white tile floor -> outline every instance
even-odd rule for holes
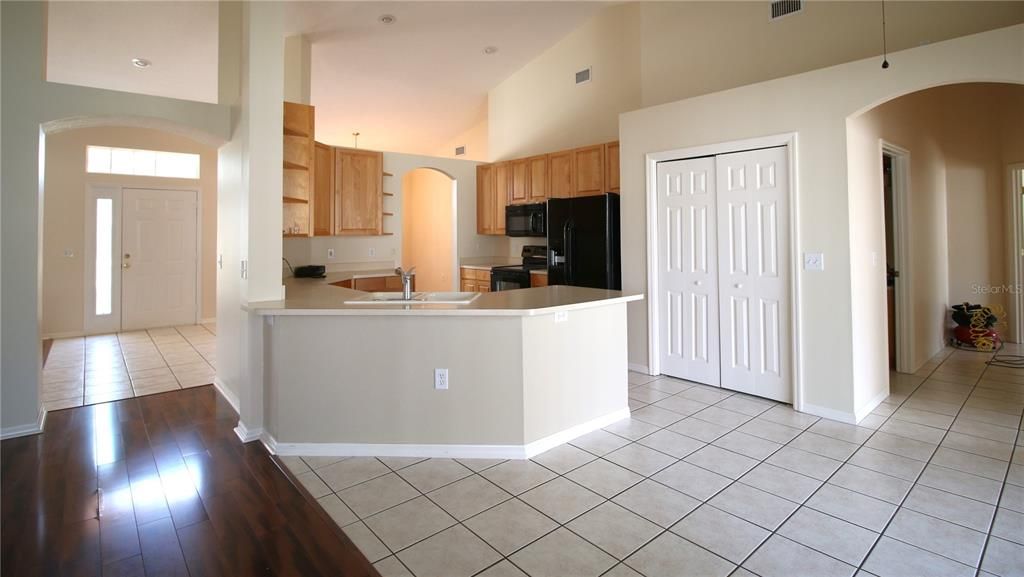
[[[215,325],[211,324],[164,328],[114,334],[55,340],[43,368],[42,403],[48,411],[122,399],[212,383],[215,373]]]
[[[285,458],[286,464],[385,577],[407,575],[420,577],[501,576],[567,577],[804,576],[1024,576],[1024,441],[1019,430],[1024,403],[1024,370],[985,367],[986,354],[946,350],[916,375],[893,375],[890,397],[858,426],[816,418],[775,403],[673,379],[629,374],[632,417],[526,461],[378,458]]]

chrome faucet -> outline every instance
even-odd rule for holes
[[[415,267],[411,267],[409,270],[405,270],[401,267],[397,267],[394,272],[401,277],[402,285],[403,300],[412,300],[412,296],[411,283],[414,275]]]

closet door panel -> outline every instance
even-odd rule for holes
[[[715,386],[719,385],[718,302],[717,271],[718,265],[717,212],[715,202],[715,174],[713,157],[660,163],[657,170],[658,215],[663,245],[658,250],[659,282],[659,332],[662,345],[661,361],[662,373]]]

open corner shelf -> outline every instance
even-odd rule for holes
[[[393,193],[383,192],[382,195],[386,197],[393,197],[394,195]]]
[[[288,169],[308,171],[310,167],[286,161],[283,162],[283,168]]]
[[[386,177],[393,177],[394,175],[390,173],[386,172],[383,172],[382,175]]]
[[[309,236],[308,234],[300,233],[283,233],[283,237],[286,238],[308,238]]]
[[[303,204],[308,204],[308,199],[296,198],[298,197],[283,196],[282,198],[284,203]]]

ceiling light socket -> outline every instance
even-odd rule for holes
[[[391,25],[396,21],[396,17],[389,14],[385,14],[378,18],[379,22],[386,25]]]
[[[498,50],[498,48],[494,46],[488,46],[483,49],[483,53],[487,55],[491,55],[495,54]]]
[[[147,68],[151,66],[151,61],[143,58],[133,58],[131,62],[137,68],[143,69]]]

